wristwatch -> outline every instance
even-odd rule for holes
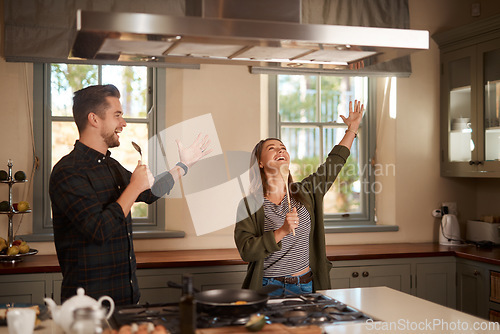
[[[183,163],[181,162],[179,162],[175,165],[181,167],[184,171],[183,177],[184,176],[186,175],[188,171],[188,167]]]

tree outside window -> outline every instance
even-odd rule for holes
[[[339,115],[348,115],[349,102],[359,98],[365,105],[368,98],[368,78],[357,77],[312,76],[293,75],[278,75],[278,126],[280,137],[286,146],[291,158],[291,172],[294,180],[299,181],[316,170],[319,164],[323,162],[334,145],[338,144],[344,135],[347,128]],[[362,126],[352,146],[350,156],[334,184],[325,196],[324,201],[324,207],[325,217],[335,218],[346,217],[366,212],[367,203],[364,199],[362,186],[365,176],[362,172],[360,151],[362,151],[360,138],[364,135]]]

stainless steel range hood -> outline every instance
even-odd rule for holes
[[[298,9],[300,15],[300,0],[271,0],[259,1],[239,1],[248,5],[239,11],[245,14],[244,18],[199,17],[158,15],[152,14],[78,11],[76,25],[76,38],[69,58],[111,60],[126,63],[144,62],[156,66],[164,64],[232,64],[276,68],[309,68],[330,71],[365,68],[407,55],[414,51],[428,49],[429,45],[429,32],[420,30],[379,28],[314,24],[302,24],[283,17],[278,20],[248,18],[263,12],[257,4],[265,4],[268,9],[263,13],[279,13],[281,8],[299,5]],[[204,12],[224,13],[224,8],[213,9],[213,6],[223,6],[232,1],[212,0],[204,0]],[[290,17],[298,17],[295,13]],[[213,4],[209,9],[207,4]]]

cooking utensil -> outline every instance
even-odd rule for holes
[[[132,142],[131,141],[132,145],[137,152],[139,152],[139,153],[141,157],[141,164],[142,162],[142,151],[139,145],[137,144],[133,141]]]
[[[288,183],[289,170],[289,166],[286,164],[284,164],[280,166],[280,173],[282,178],[285,183],[285,184],[287,195],[288,202],[289,212],[291,212],[291,204],[289,188]],[[292,229],[293,236],[295,236],[295,229]]]
[[[215,289],[195,293],[195,297],[198,312],[204,312],[210,315],[241,316],[246,316],[258,312],[264,308],[269,298],[267,295],[259,294],[257,291],[248,289]]]
[[[265,307],[269,298],[267,294],[281,287],[275,285],[268,285],[258,290],[242,289],[216,289],[199,292],[195,291],[194,297],[197,305],[197,313],[206,313],[210,315],[217,316],[221,315],[226,316],[248,316],[261,310]],[[181,285],[168,280],[167,285],[173,288],[182,288]]]

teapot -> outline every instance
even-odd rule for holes
[[[65,301],[60,307],[50,298],[44,298],[44,300],[51,312],[53,321],[60,326],[65,332],[69,332],[72,323],[74,319],[74,310],[82,308],[94,308],[96,309],[103,308],[102,303],[105,300],[109,302],[110,308],[106,315],[106,319],[109,319],[113,313],[115,305],[113,299],[108,296],[103,296],[96,300],[89,296],[85,295],[85,292],[83,288],[77,288],[77,295],[74,296]]]

